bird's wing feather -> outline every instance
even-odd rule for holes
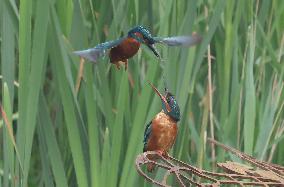
[[[143,143],[144,143],[143,152],[147,151],[146,148],[149,138],[150,135],[152,130],[152,121],[149,123],[148,123],[146,127],[144,132],[144,136]]]
[[[165,44],[169,46],[179,46],[188,47],[192,46],[201,42],[202,38],[201,36],[197,34],[193,34],[192,36],[182,36],[164,37],[154,37],[154,40],[159,43]]]
[[[108,50],[120,44],[125,38],[125,37],[121,38],[116,40],[110,41],[103,43],[99,44],[93,48],[88,49],[79,51],[74,51],[73,53],[89,60],[95,62],[97,62],[98,59],[106,54],[107,50]]]

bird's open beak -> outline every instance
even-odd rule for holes
[[[155,44],[146,44],[159,59],[160,57],[160,56],[155,46],[153,45]]]
[[[157,95],[161,98],[162,101],[165,105],[168,112],[171,112],[171,109],[165,97],[166,96],[163,96],[153,84],[148,81],[148,82]]]

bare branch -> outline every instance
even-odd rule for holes
[[[203,170],[189,164],[183,162],[169,155],[166,158],[154,151],[145,152],[137,156],[136,161],[136,166],[138,173],[150,182],[159,186],[166,187],[170,186],[167,182],[169,177],[172,175],[179,185],[183,187],[192,185],[201,187],[212,186],[214,187],[228,184],[240,186],[284,186],[284,167],[271,163],[260,161],[246,154],[225,145],[212,139],[208,139],[209,143],[220,147],[229,152],[237,156],[241,159],[246,162],[246,164],[242,164],[230,161],[227,161],[223,163],[218,163],[216,166],[224,172],[214,172]],[[142,168],[149,163],[155,164],[157,170],[164,172],[164,177],[159,181],[150,177]],[[153,161],[148,159],[149,156],[155,156],[160,161]]]

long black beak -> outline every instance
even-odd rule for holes
[[[161,98],[162,101],[165,105],[168,112],[171,112],[171,108],[170,108],[169,104],[168,104],[166,99],[165,96],[163,96],[155,86],[149,81],[148,82],[149,84],[157,95]]]
[[[155,44],[147,44],[147,45],[158,58],[160,58],[160,56],[157,50],[154,45]]]

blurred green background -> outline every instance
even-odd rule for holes
[[[278,0],[264,1],[188,0],[132,0],[4,0],[0,0],[1,102],[6,115],[0,124],[0,186],[78,186],[82,187],[121,186],[151,186],[137,174],[134,163],[136,155],[142,152],[142,140],[145,126],[161,108],[161,103],[145,80],[150,81],[163,91],[164,81],[175,95],[180,105],[182,116],[179,126],[178,137],[171,154],[181,160],[202,168],[211,169],[216,160],[236,159],[217,148],[212,150],[210,145],[205,142],[206,137],[214,137],[220,141],[263,160],[284,165],[284,114],[283,110],[284,102],[283,82],[284,64],[283,59],[284,49],[284,1]],[[83,79],[77,93],[76,88],[80,65],[78,56],[72,55],[72,51],[91,47],[101,42],[114,39],[126,34],[129,29],[137,25],[145,25],[157,36],[187,35],[196,32],[203,36],[203,42],[195,48],[171,48],[164,46],[157,46],[164,60],[160,61],[147,49],[143,47],[136,56],[130,60],[128,71],[118,70],[109,63],[107,58],[103,59],[96,65],[85,63],[83,73]],[[158,172],[156,178],[162,173]]]

